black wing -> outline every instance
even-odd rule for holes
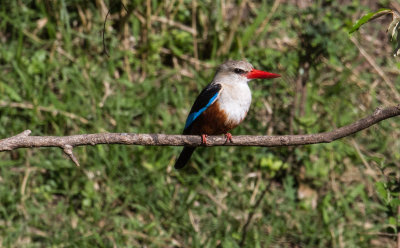
[[[195,119],[202,113],[213,103],[216,101],[220,93],[222,88],[221,84],[219,84],[211,83],[205,87],[195,101],[187,118],[185,126],[184,131],[188,129]]]

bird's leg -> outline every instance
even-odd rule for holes
[[[202,144],[207,145],[207,139],[208,135],[207,134],[203,134],[201,135],[202,139]]]
[[[232,144],[233,143],[232,138],[232,137],[231,133],[226,133],[225,135],[226,139],[226,144],[229,140]]]

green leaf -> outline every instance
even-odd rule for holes
[[[399,206],[400,206],[400,199],[392,199],[390,203],[393,208],[395,208]]]
[[[393,229],[393,232],[397,233],[397,219],[394,217],[389,217],[388,221],[389,225],[389,227]]]
[[[390,225],[396,226],[397,222],[396,218],[392,217],[390,217],[388,221]]]
[[[350,34],[358,30],[362,25],[366,23],[382,16],[386,14],[392,13],[394,12],[390,9],[381,9],[375,12],[369,13],[365,15],[354,24],[350,30],[349,33]]]
[[[368,158],[371,159],[369,160],[376,162],[379,166],[384,167],[385,167],[385,163],[383,162],[385,162],[385,158],[378,157],[374,156]]]
[[[289,166],[287,164],[271,155],[269,155],[266,157],[261,158],[260,166],[264,168],[267,168],[272,171],[277,171],[281,169],[285,169]]]
[[[400,21],[399,18],[400,18],[397,14],[393,14],[393,18],[391,23],[390,23],[388,28],[387,31],[387,32],[391,38],[392,39],[396,37],[396,31],[398,27],[399,21]]]
[[[382,182],[376,182],[375,186],[378,194],[381,198],[383,200],[386,202],[387,202],[388,194],[387,196],[387,191],[384,183]]]
[[[387,34],[388,33],[390,38],[392,41],[396,41],[396,46],[394,52],[394,56],[399,56],[400,54],[400,15],[398,12],[394,11],[393,12],[393,17],[392,21],[389,26],[387,30]]]
[[[5,83],[0,81],[0,93],[7,95],[11,100],[19,102],[23,100],[21,98],[20,96],[17,91],[16,91],[11,87],[9,86]]]

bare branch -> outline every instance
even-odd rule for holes
[[[194,135],[177,135],[155,134],[112,133],[85,134],[68,136],[29,136],[31,130],[27,130],[17,135],[0,140],[0,152],[22,148],[43,147],[60,147],[73,160],[75,164],[79,165],[78,161],[72,152],[73,147],[80,146],[106,144],[141,145],[148,146],[201,146],[201,137]],[[385,108],[379,108],[371,115],[346,126],[327,132],[314,134],[300,135],[264,136],[251,136],[247,135],[239,136],[233,136],[232,142],[225,142],[225,137],[221,136],[210,136],[207,140],[207,146],[260,146],[267,147],[288,146],[303,145],[321,143],[329,143],[333,141],[353,134],[369,127],[383,120],[400,115],[400,103],[399,105]]]

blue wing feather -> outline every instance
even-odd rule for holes
[[[213,83],[206,86],[206,87],[200,94],[195,101],[189,114],[187,118],[184,130],[186,130],[207,108],[215,102],[218,97],[222,87],[220,84],[213,84]]]
[[[219,94],[219,92],[217,92],[209,101],[206,106],[205,106],[197,111],[190,114],[189,115],[187,118],[185,126],[185,129],[192,124],[195,119],[203,112],[215,101]]]

